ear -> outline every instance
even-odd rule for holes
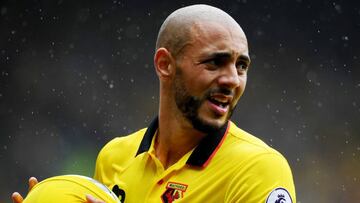
[[[169,77],[171,76],[173,72],[173,68],[172,65],[173,59],[170,52],[165,48],[162,47],[157,50],[154,56],[154,64],[157,74],[159,77],[160,78],[164,78]]]

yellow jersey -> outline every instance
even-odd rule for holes
[[[186,202],[195,203],[212,202],[217,203],[221,202],[228,203],[265,203],[296,202],[295,189],[291,170],[285,158],[278,152],[259,139],[242,130],[230,121],[221,129],[208,135],[192,150],[185,155],[177,162],[165,170],[161,163],[155,155],[154,142],[158,126],[158,119],[155,119],[148,128],[140,130],[128,136],[116,138],[106,144],[99,154],[97,159],[94,178],[98,180],[113,190],[119,197],[122,202],[129,203],[157,203]]]

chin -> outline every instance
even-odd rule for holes
[[[207,118],[195,117],[197,118],[192,118],[190,121],[193,127],[198,130],[205,133],[210,133],[214,131],[216,131],[220,129],[225,125],[227,124],[228,120],[229,119],[221,118],[217,118],[219,119],[213,118]]]

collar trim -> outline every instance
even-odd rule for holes
[[[140,154],[149,150],[151,145],[152,140],[155,134],[157,129],[158,129],[158,117],[156,117],[150,124],[147,129],[140,144],[138,151],[137,150],[136,156],[138,156]]]
[[[225,139],[227,133],[230,126],[230,122],[226,122],[228,123],[223,126],[219,130],[215,131],[211,134],[206,135],[200,142],[198,146],[195,149],[189,158],[187,162],[187,164],[204,168],[209,164],[212,158],[213,158]]]
[[[189,165],[196,166],[204,168],[208,165],[224,141],[228,131],[230,127],[230,122],[228,121],[225,125],[218,130],[214,132],[210,135],[205,136],[200,142],[198,146],[193,151],[186,163]],[[137,152],[136,156],[140,154],[149,150],[151,145],[152,140],[158,128],[158,117],[156,117],[151,123],[147,129],[141,142]]]

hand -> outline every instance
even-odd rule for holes
[[[87,203],[106,203],[104,201],[95,199],[95,198],[90,195],[86,195],[86,197]]]
[[[13,203],[22,203],[23,201],[23,197],[17,192],[15,192],[13,193],[11,198],[12,198]],[[38,180],[34,177],[30,177],[28,183],[29,186],[28,191],[30,191],[38,182]]]

